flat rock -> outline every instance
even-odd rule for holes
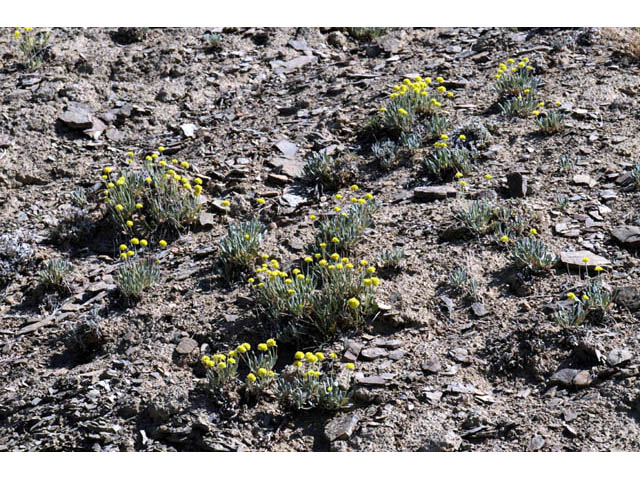
[[[426,186],[424,187],[418,187],[414,189],[413,196],[414,200],[421,201],[425,201],[442,200],[449,198],[456,197],[457,193],[457,188],[450,186]]]
[[[34,323],[33,323],[24,327],[15,334],[18,335],[22,335],[27,333],[31,333],[45,326],[47,326],[53,323],[51,320],[44,320]]]
[[[599,194],[601,199],[605,200],[611,200],[616,198],[618,193],[614,190],[608,189],[604,189],[606,190],[600,190]]]
[[[573,176],[573,181],[575,184],[582,185],[586,185],[590,187],[594,187],[597,183],[598,182],[589,175],[585,174],[577,174]]]
[[[398,350],[394,350],[389,353],[389,359],[395,361],[399,360],[404,357],[404,356],[406,352],[405,351],[401,349],[396,349]]]
[[[296,144],[289,141],[285,139],[282,139],[275,144],[276,148],[286,157],[290,159],[290,158],[294,158],[298,150],[298,146]]]
[[[442,369],[442,365],[439,359],[434,357],[426,359],[422,364],[421,367],[424,372],[434,374],[440,372]]]
[[[628,225],[624,225],[613,230],[612,235],[617,241],[626,246],[633,247],[635,248],[640,247],[640,227]]]
[[[471,306],[471,308],[473,312],[476,316],[480,318],[486,316],[488,312],[484,304],[479,302],[474,302]]]
[[[359,416],[358,412],[354,412],[354,413],[341,416],[333,419],[327,423],[324,430],[325,436],[328,441],[332,442],[336,440],[346,440],[352,435],[359,421]]]
[[[387,53],[392,54],[396,53],[402,49],[404,43],[401,39],[396,36],[392,34],[388,34],[379,37],[375,39],[375,42],[378,47]]]
[[[404,345],[404,343],[402,340],[396,339],[376,338],[370,343],[374,346],[378,347],[382,347],[391,349],[395,349]]]
[[[69,127],[75,129],[83,130],[91,128],[93,124],[93,117],[91,109],[85,105],[71,102],[66,111],[61,114],[58,119]]]
[[[507,181],[510,194],[513,197],[525,197],[527,194],[527,179],[522,173],[518,172],[512,172],[507,175]]]
[[[633,356],[631,352],[627,350],[619,349],[613,349],[607,357],[607,363],[611,366],[618,366],[623,364],[627,362],[633,358]]]
[[[346,346],[346,350],[344,354],[344,359],[348,361],[348,362],[352,362],[356,361],[362,350],[363,346],[362,344],[354,341],[350,341]]]
[[[368,348],[361,350],[360,355],[366,360],[375,360],[375,359],[388,356],[387,350],[377,347],[371,347],[373,348]]]
[[[273,69],[275,73],[288,73],[301,68],[311,63],[315,63],[317,61],[317,57],[310,55],[305,55],[297,57],[287,61],[276,60],[269,63]]]
[[[582,250],[580,251],[567,251],[559,253],[561,262],[567,265],[575,267],[590,267],[601,266],[603,267],[611,265],[610,261],[587,250]],[[588,262],[583,262],[584,257],[588,258]]]
[[[386,383],[386,379],[381,376],[377,375],[375,376],[370,376],[366,377],[362,376],[360,377],[356,377],[356,381],[359,385],[372,386],[384,386]]]
[[[593,378],[588,370],[580,370],[575,376],[572,381],[573,385],[580,387],[584,387],[588,386],[593,382]]]
[[[528,447],[527,447],[529,451],[537,451],[541,449],[545,444],[545,439],[539,435],[536,435],[530,439],[528,443]]]
[[[203,211],[202,210],[199,216],[199,221],[201,226],[205,226],[214,225],[215,223],[215,216],[211,213]]]
[[[463,348],[458,348],[451,351],[450,354],[453,359],[461,363],[463,363],[468,364],[472,362],[472,360],[467,349]]]
[[[182,124],[180,127],[184,135],[188,138],[194,137],[197,129],[196,125],[192,123],[185,123],[187,124]]]
[[[565,386],[571,386],[572,382],[576,375],[577,375],[578,371],[574,369],[561,369],[552,375],[550,379],[550,383],[553,384]]]
[[[269,165],[278,170],[283,174],[291,178],[299,177],[302,173],[304,168],[304,164],[301,160],[297,160],[289,158],[273,158],[268,161]]]
[[[189,354],[199,347],[198,342],[188,337],[184,337],[178,344],[176,348],[176,353],[183,355]]]

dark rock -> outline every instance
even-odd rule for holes
[[[457,193],[457,188],[450,186],[427,186],[423,187],[418,187],[414,190],[413,197],[415,200],[424,201],[443,200],[447,198],[456,197]]]
[[[527,181],[526,177],[519,172],[512,172],[507,175],[507,181],[510,194],[513,197],[525,197],[527,194]]]
[[[617,241],[626,246],[635,248],[640,247],[640,227],[634,226],[626,225],[617,228],[612,231],[612,235]]]
[[[336,440],[347,440],[353,433],[359,420],[359,414],[356,412],[335,418],[328,422],[324,430],[325,436],[328,441],[332,442]]]
[[[565,386],[571,386],[574,378],[577,375],[578,371],[574,369],[561,369],[552,375],[550,379],[550,384],[554,385],[553,384]]]

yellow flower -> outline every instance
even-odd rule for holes
[[[369,266],[366,271],[370,274],[372,274],[376,272],[376,271],[375,267],[371,266]]]
[[[355,365],[352,363],[347,363],[346,362],[345,367],[350,370],[354,370],[355,369]]]
[[[258,344],[257,348],[259,351],[263,351],[263,352],[268,350],[268,347],[266,343],[261,343],[259,344]]]
[[[200,185],[196,185],[194,188],[194,193],[199,196],[202,191],[202,187]]]
[[[343,198],[342,194],[339,193],[335,195],[336,200],[337,199],[341,199]]]
[[[441,84],[445,82],[444,81],[443,77],[440,77],[440,76],[436,78],[436,82]]]
[[[467,186],[467,182],[464,180],[460,180],[459,182],[460,186],[465,187]]]
[[[336,269],[341,270],[343,269],[343,264],[341,263],[337,263],[335,266]]]
[[[539,108],[540,107],[544,107],[545,103],[542,101],[538,103]]]
[[[536,235],[538,234],[537,229],[533,228],[531,228],[530,231],[529,231],[531,235]]]
[[[537,110],[535,110],[531,113],[535,116],[539,116],[540,114],[541,113]]]
[[[329,263],[324,259],[323,259],[319,261],[319,265],[321,266],[325,266]]]
[[[515,60],[511,58],[510,57],[507,61],[508,64],[512,64],[515,63]]]
[[[347,301],[348,306],[352,309],[354,310],[358,308],[360,305],[360,301],[357,299],[353,297]]]
[[[559,101],[557,101],[555,102],[554,103],[555,106],[560,106],[561,104],[561,102]]]
[[[160,239],[159,244],[162,248],[166,248],[167,246],[167,242],[165,240],[161,240]]]
[[[333,207],[333,210],[337,212],[340,212],[341,210],[341,208],[337,206]]]
[[[294,282],[292,281],[294,280],[287,278],[284,283],[286,284],[290,284]]]
[[[381,107],[380,110],[381,113],[384,113],[388,110],[384,107]]]
[[[304,258],[304,260],[306,263],[310,263],[313,262],[313,258],[310,256],[308,256]]]
[[[367,200],[371,200],[373,199],[373,195],[370,193],[366,193],[364,196],[365,199]]]
[[[356,184],[352,185],[351,185],[350,189],[353,191],[355,191],[359,190],[359,189],[358,185],[354,185]]]
[[[189,190],[190,191],[192,187],[191,186],[190,184],[185,182],[183,185],[185,189]]]
[[[454,97],[454,93],[450,91],[448,92],[447,93],[447,97],[450,98]]]
[[[189,167],[189,163],[185,161],[181,161],[183,162],[180,162],[180,166],[183,168],[188,169]]]
[[[151,184],[152,182],[152,181],[151,177],[147,176],[149,177],[146,177],[144,181],[148,184]]]
[[[336,261],[340,258],[339,254],[335,253],[330,256],[330,258],[335,261]]]
[[[128,255],[126,254],[128,253],[124,252],[120,254],[120,256],[122,259],[126,259]]]
[[[140,244],[142,247],[146,247],[148,244],[147,240],[143,239],[141,241],[140,239]]]
[[[409,114],[408,113],[405,109],[401,108],[399,108],[398,111],[399,114],[404,116],[405,115]]]
[[[201,178],[195,178],[194,181],[194,183],[198,185],[202,185],[203,182]]]
[[[321,242],[323,243],[320,243],[320,247],[324,249],[325,247],[326,249],[327,244],[325,242]]]
[[[448,140],[449,137],[447,136],[449,135],[443,134],[440,136],[441,140]]]
[[[526,69],[530,71],[531,70],[533,70],[533,67],[529,65],[527,65]]]
[[[119,248],[121,251],[125,251],[129,248],[126,245],[122,244],[119,247]]]
[[[251,345],[250,344],[245,342],[241,345],[248,351],[252,350],[251,349]]]
[[[582,258],[582,262],[584,263],[588,263],[590,260],[589,258],[585,256],[585,257]]]
[[[297,360],[301,360],[305,358],[305,354],[303,352],[299,351],[297,351],[294,356],[295,359]]]
[[[255,201],[257,201],[257,203],[261,205],[265,203],[265,199],[263,198],[259,198]]]
[[[236,351],[240,354],[246,353],[246,348],[242,345],[241,345],[237,347]]]
[[[267,346],[271,348],[277,346],[275,339],[271,338],[266,341]]]
[[[146,159],[149,163],[150,162],[154,159],[153,158],[151,155],[147,155],[146,157],[145,155],[145,161]]]
[[[530,93],[530,89],[524,89],[523,92],[524,93],[526,94]]]
[[[599,272],[603,271],[603,267],[602,267],[598,265],[599,266],[596,266],[594,270],[597,272]]]
[[[130,256],[134,256],[135,254],[135,252],[131,250],[127,252],[127,255]]]
[[[293,366],[297,368],[301,367],[302,366],[302,362],[298,360],[297,360],[293,362]]]
[[[589,300],[589,296],[585,294],[584,294],[582,298],[583,298],[584,301],[588,301]]]
[[[230,201],[226,200],[222,200],[221,203],[222,206],[226,207],[230,206]]]
[[[341,241],[336,237],[332,237],[331,242],[334,243],[338,243]]]
[[[21,35],[19,30],[16,29],[14,32],[14,37],[16,40],[19,39],[20,35]]]
[[[573,292],[569,292],[567,295],[567,296],[570,300],[575,301],[577,297],[576,296]]]
[[[501,242],[503,243],[507,243],[509,241],[509,237],[507,235],[503,235],[500,239]]]
[[[110,167],[106,167],[103,169],[104,173],[108,174],[112,172],[114,170]]]
[[[121,204],[117,204],[115,207],[117,211],[123,211],[124,209],[124,208]]]
[[[337,354],[333,352],[332,351],[329,355],[329,356],[331,359],[335,359],[337,358]]]
[[[133,227],[134,223],[133,221],[129,220],[127,220],[126,223],[127,227],[129,227],[129,228]]]
[[[251,278],[248,279],[248,283],[254,283],[255,281],[255,279],[251,277]]]
[[[255,382],[256,381],[256,377],[253,373],[249,373],[247,376],[247,380],[251,383]]]
[[[527,63],[529,62],[529,58],[527,57],[523,57],[522,60],[522,62]]]
[[[151,156],[154,160],[158,158],[159,156],[160,155],[156,152],[154,152]]]
[[[131,244],[137,246],[140,242],[138,238],[135,237],[131,239]]]
[[[484,177],[485,179],[490,180],[492,179],[492,175],[488,174],[485,174]]]
[[[438,92],[442,93],[446,91],[446,88],[443,86],[439,86],[437,89]]]
[[[364,286],[369,287],[367,286],[371,286],[372,282],[373,281],[369,278],[365,278],[363,281]]]
[[[323,361],[325,358],[324,354],[322,352],[318,352],[315,354],[317,358],[319,361]]]

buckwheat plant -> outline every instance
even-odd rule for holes
[[[19,49],[25,58],[24,67],[30,71],[35,71],[42,65],[46,50],[49,45],[50,31],[46,30],[34,32],[32,27],[17,28],[14,33],[14,39],[17,41]]]
[[[255,265],[255,262],[259,255],[259,250],[265,230],[264,225],[254,219],[237,224],[233,224],[229,226],[227,234],[220,242],[219,249],[219,257],[226,279],[231,280],[237,278],[238,274],[248,271]]]
[[[446,141],[439,141],[435,143],[435,149],[431,155],[424,160],[424,167],[429,173],[440,178],[451,176],[457,172],[468,174],[473,170],[469,152],[464,146],[456,147],[449,147]],[[441,137],[448,137],[444,133]]]
[[[494,76],[495,82],[495,89],[500,99],[516,98],[519,96],[525,96],[529,95],[534,96],[539,83],[537,78],[533,73],[533,67],[531,66],[528,58],[524,57],[518,62],[511,58],[504,63],[500,63],[497,71]]]
[[[564,115],[556,109],[544,111],[540,110],[544,107],[544,102],[539,102],[538,109],[533,111],[535,123],[543,134],[550,135],[560,132],[564,129]],[[560,102],[554,102],[556,107],[560,106]]]
[[[117,286],[120,292],[127,302],[133,303],[141,299],[144,291],[153,286],[160,279],[160,272],[159,261],[149,250],[147,240],[135,237],[130,240],[130,246],[122,243],[119,248],[120,252],[120,263],[115,272],[114,279]],[[166,242],[162,239],[159,243],[162,248],[166,247]]]
[[[476,200],[468,204],[457,209],[454,213],[455,217],[460,221],[467,230],[476,235],[482,235],[490,231],[493,227],[494,207],[492,203],[486,200]]]
[[[44,265],[39,275],[40,284],[45,288],[50,289],[50,288],[61,289],[69,289],[66,279],[67,275],[72,271],[72,264],[65,260],[61,259],[52,259]]]
[[[515,262],[519,267],[525,267],[534,272],[538,273],[550,271],[555,264],[557,260],[556,256],[550,251],[543,241],[538,238],[532,236],[517,240],[513,245],[512,255]]]

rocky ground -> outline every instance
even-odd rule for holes
[[[0,181],[3,284],[0,291],[0,450],[187,451],[636,451],[640,445],[640,332],[638,328],[640,261],[640,193],[629,174],[637,163],[640,144],[637,134],[640,89],[638,60],[629,54],[627,32],[598,29],[393,29],[374,39],[356,39],[345,29],[219,29],[220,48],[206,49],[205,29],[151,29],[147,31],[54,28],[42,67],[33,73],[23,70],[11,29],[0,29]],[[361,332],[348,331],[324,346],[356,361],[352,404],[345,412],[283,411],[273,398],[218,404],[207,390],[199,354],[269,337],[272,332],[253,315],[245,282],[226,284],[217,268],[217,245],[228,227],[264,196],[270,221],[263,248],[285,262],[300,258],[313,233],[309,215],[331,208],[332,199],[300,178],[306,155],[325,148],[335,156],[349,154],[355,183],[375,196],[381,206],[357,253],[374,260],[385,249],[404,247],[406,256],[399,273],[385,276],[376,296],[385,311]],[[119,240],[107,231],[98,197],[102,167],[121,162],[126,152],[151,152],[161,145],[204,177],[206,198],[199,224],[171,241],[162,263],[162,279],[136,306],[121,305],[113,278]],[[362,136],[363,126],[384,104],[392,86],[414,75],[445,77],[445,86],[455,94],[443,110],[453,128],[471,121],[485,126],[492,136],[462,192],[455,179],[435,183],[452,189],[435,189],[419,162],[405,162],[387,172],[378,168]],[[493,238],[457,235],[454,212],[466,198],[487,198],[525,210],[528,224],[562,260],[548,275],[528,276],[514,270],[508,250]],[[559,99],[567,119],[563,133],[541,136],[531,118],[505,118],[497,107],[492,78],[499,62],[527,55],[541,80],[541,97],[549,103]],[[618,299],[606,316],[569,329],[558,325],[552,314],[584,280],[575,267],[585,255],[606,269],[601,274]],[[79,191],[87,197],[86,239],[72,246],[53,242],[49,231],[73,206]],[[65,258],[73,264],[68,293],[43,292],[38,286],[38,271],[49,258]],[[480,296],[474,301],[451,289],[450,272],[464,265],[478,281]],[[237,206],[226,216],[216,199],[224,197]],[[567,204],[560,209],[558,195],[566,196]]]

